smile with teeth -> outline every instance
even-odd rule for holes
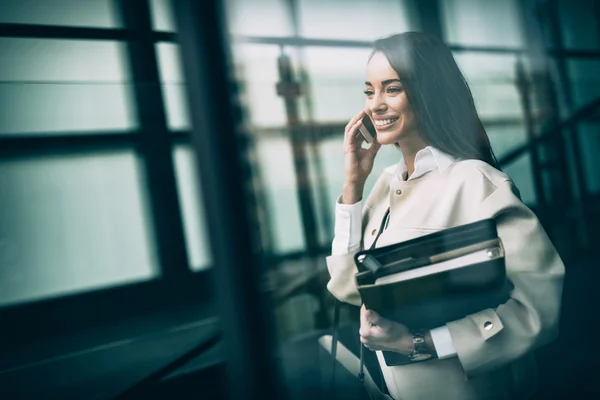
[[[391,125],[397,121],[399,119],[397,118],[393,118],[391,119],[379,120],[375,120],[374,122],[376,127],[379,128],[385,128]]]

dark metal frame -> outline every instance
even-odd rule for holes
[[[126,41],[135,40],[139,38],[140,32],[127,28],[107,28],[77,27],[35,24],[5,23],[0,23],[0,37],[48,39],[65,39],[88,40],[103,40]],[[150,31],[151,40],[155,42],[162,41],[175,41],[175,34],[171,32],[157,31]]]

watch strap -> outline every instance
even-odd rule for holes
[[[425,340],[425,332],[421,331],[414,331],[413,334],[413,339],[414,349],[412,353],[408,357],[413,361],[423,361],[428,359],[432,357],[432,355],[430,351],[427,347]]]

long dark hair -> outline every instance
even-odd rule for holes
[[[425,142],[449,154],[466,159],[479,159],[499,169],[498,163],[491,147],[489,139],[479,117],[468,85],[448,47],[439,39],[434,36],[420,32],[408,32],[379,39],[375,41],[372,55],[378,52],[382,53],[399,76],[418,123],[419,133]]]

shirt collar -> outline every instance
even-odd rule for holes
[[[441,172],[457,161],[457,158],[438,149],[432,146],[428,146],[416,153],[415,162],[415,168],[413,173],[408,180],[416,179],[436,169],[436,168]],[[403,158],[399,163],[388,167],[384,169],[385,172],[396,177],[401,180],[403,180],[403,176],[407,171],[407,167]]]

